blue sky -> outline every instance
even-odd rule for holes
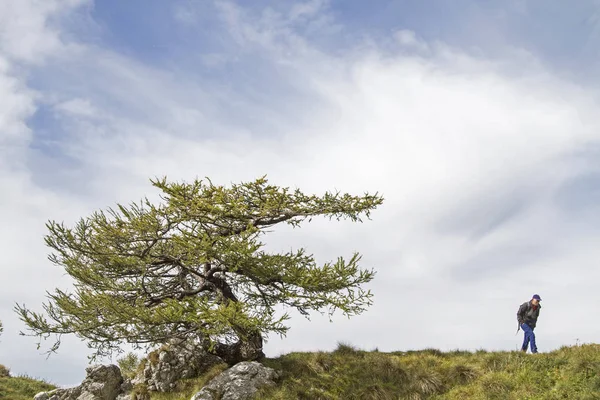
[[[0,293],[0,317],[6,328],[0,343],[0,361],[16,372],[42,377],[62,385],[78,384],[83,377],[88,350],[74,338],[66,338],[62,349],[47,360],[35,347],[35,340],[17,335],[24,328],[11,310],[15,301],[39,309],[47,289],[70,287],[69,278],[46,260],[44,223],[51,218],[69,223],[95,210],[153,195],[147,178],[164,175],[177,180],[208,176],[221,183],[253,179],[266,173],[274,183],[318,193],[335,189],[351,192],[380,191],[387,200],[368,223],[356,225],[317,221],[296,231],[278,230],[269,239],[273,250],[304,246],[323,262],[360,250],[365,265],[379,271],[372,285],[376,302],[368,312],[351,320],[294,317],[288,338],[271,338],[266,347],[268,356],[296,350],[331,350],[339,340],[386,351],[427,347],[512,350],[520,343],[514,335],[514,315],[519,304],[538,291],[544,299],[544,312],[538,325],[540,349],[547,351],[575,341],[597,341],[598,323],[589,319],[589,310],[572,304],[599,304],[596,287],[600,212],[598,201],[600,190],[598,77],[600,4],[596,1],[380,1],[376,2],[315,0],[299,2],[172,1],[12,0],[0,16],[0,113],[0,240],[6,249]]]
[[[323,10],[329,14],[337,28],[324,35],[322,30],[312,30],[300,22],[296,27],[311,39],[311,44],[322,46],[329,51],[338,51],[352,46],[356,40],[366,35],[383,38],[388,37],[392,31],[399,29],[413,30],[426,40],[441,40],[451,45],[466,48],[476,48],[486,54],[495,55],[505,47],[519,47],[531,52],[551,66],[569,72],[591,71],[598,60],[599,51],[595,45],[598,39],[598,6],[593,0],[568,3],[556,1],[483,1],[461,0],[451,2],[438,0],[424,2],[384,0],[373,2],[351,1],[312,2],[316,4],[324,3]],[[110,0],[95,4],[90,16],[98,26],[98,40],[103,44],[147,62],[185,64],[190,55],[190,49],[220,53],[231,41],[222,33],[222,26],[215,16],[218,11],[213,2],[183,0],[166,3],[157,0],[121,2]],[[256,16],[268,8],[282,12],[290,8],[290,2],[255,1],[250,11]],[[180,14],[193,13],[197,24],[181,26],[175,8]],[[188,56],[182,60],[182,52]]]

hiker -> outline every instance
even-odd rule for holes
[[[524,339],[521,351],[526,352],[529,345],[532,353],[538,353],[534,331],[541,307],[540,303],[541,299],[539,295],[535,294],[529,302],[526,302],[521,305],[518,310],[517,315],[519,326],[524,332]]]

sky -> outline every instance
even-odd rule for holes
[[[49,263],[43,239],[48,219],[71,224],[96,210],[157,195],[148,180],[159,175],[180,181],[206,177],[225,185],[267,175],[271,183],[317,194],[333,189],[351,193],[379,192],[386,200],[364,223],[314,221],[297,230],[278,229],[264,238],[273,252],[305,247],[321,264],[360,251],[363,265],[378,272],[367,286],[374,294],[374,305],[354,318],[293,315],[287,337],[270,336],[264,350],[268,357],[292,351],[332,350],[342,341],[366,350],[457,349],[515,350],[523,338],[515,336],[517,307],[537,292],[544,299],[536,333],[540,351],[600,340],[600,322],[591,316],[599,303],[600,213],[600,2],[589,0],[575,2],[520,0],[395,1],[321,0],[295,1],[91,0],[1,0],[0,15],[0,239],[1,247],[0,318],[6,328],[0,339],[0,361],[14,373],[43,378],[61,386],[76,385],[84,378],[90,350],[75,337],[64,337],[58,353],[46,358],[49,341],[36,348],[36,339],[18,335],[25,328],[12,309],[17,302],[39,311],[48,290],[69,288],[72,282],[62,269]]]

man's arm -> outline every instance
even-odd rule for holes
[[[517,313],[517,317],[519,324],[523,324],[524,322],[524,317],[527,309],[528,303],[526,302],[527,303],[523,303],[519,308]]]

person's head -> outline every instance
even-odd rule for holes
[[[532,298],[532,304],[537,305],[538,305],[541,300],[541,298],[538,294],[534,294]]]

